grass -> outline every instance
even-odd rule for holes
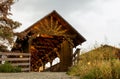
[[[19,67],[15,67],[10,64],[11,63],[5,62],[5,64],[1,64],[0,67],[0,72],[7,73],[17,72],[21,72],[21,68]]]
[[[120,60],[117,58],[116,53],[118,53],[118,50],[120,50],[113,47],[109,47],[105,46],[107,47],[103,47],[97,48],[80,56],[80,60],[79,63],[72,67],[70,69],[67,73],[71,75],[80,76],[80,79],[120,79]]]

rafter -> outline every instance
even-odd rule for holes
[[[59,59],[60,57],[60,55],[57,48],[52,49],[54,50],[58,57]]]

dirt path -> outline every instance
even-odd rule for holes
[[[66,72],[38,72],[40,73],[36,72],[31,72],[29,73],[0,73],[0,79],[80,79],[77,77],[69,76],[64,73]]]

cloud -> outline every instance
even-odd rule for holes
[[[34,0],[36,1],[32,0],[31,1],[29,0],[20,0],[14,4],[12,10],[14,16],[12,17],[16,20],[20,20],[18,21],[22,22],[23,26],[20,28],[24,28],[29,26],[33,24],[31,23],[33,23],[41,18],[52,11],[52,10],[56,10],[64,17],[69,20],[69,15],[73,12],[76,11],[82,10],[86,10],[87,12],[87,8],[88,9],[91,7],[88,5],[91,1],[95,1],[93,0],[75,0],[77,1],[71,0],[51,0],[53,1],[47,0]],[[89,6],[89,7],[86,7],[86,5]],[[67,14],[68,16],[66,16]]]
[[[13,15],[12,18],[21,22],[22,22],[23,26],[18,30],[23,30],[29,26],[49,13],[53,10],[55,10],[76,29],[77,29],[77,31],[81,33],[87,40],[86,44],[91,45],[88,43],[94,43],[94,41],[99,41],[97,42],[103,43],[105,40],[105,38],[108,38],[109,42],[113,45],[115,44],[115,45],[119,43],[120,36],[118,35],[120,32],[119,33],[120,25],[120,13],[119,9],[120,5],[120,1],[118,0],[19,0],[18,2],[13,5],[12,11]]]

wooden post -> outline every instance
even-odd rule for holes
[[[79,48],[77,55],[77,63],[78,65],[80,54],[80,50]]]
[[[62,44],[61,44],[60,57],[60,71],[67,71],[68,69],[72,64],[72,57],[73,49],[70,45],[68,41],[64,40]]]
[[[75,52],[72,57],[74,58],[72,58],[73,60],[73,65],[77,64],[79,62],[80,50],[78,47]]]

